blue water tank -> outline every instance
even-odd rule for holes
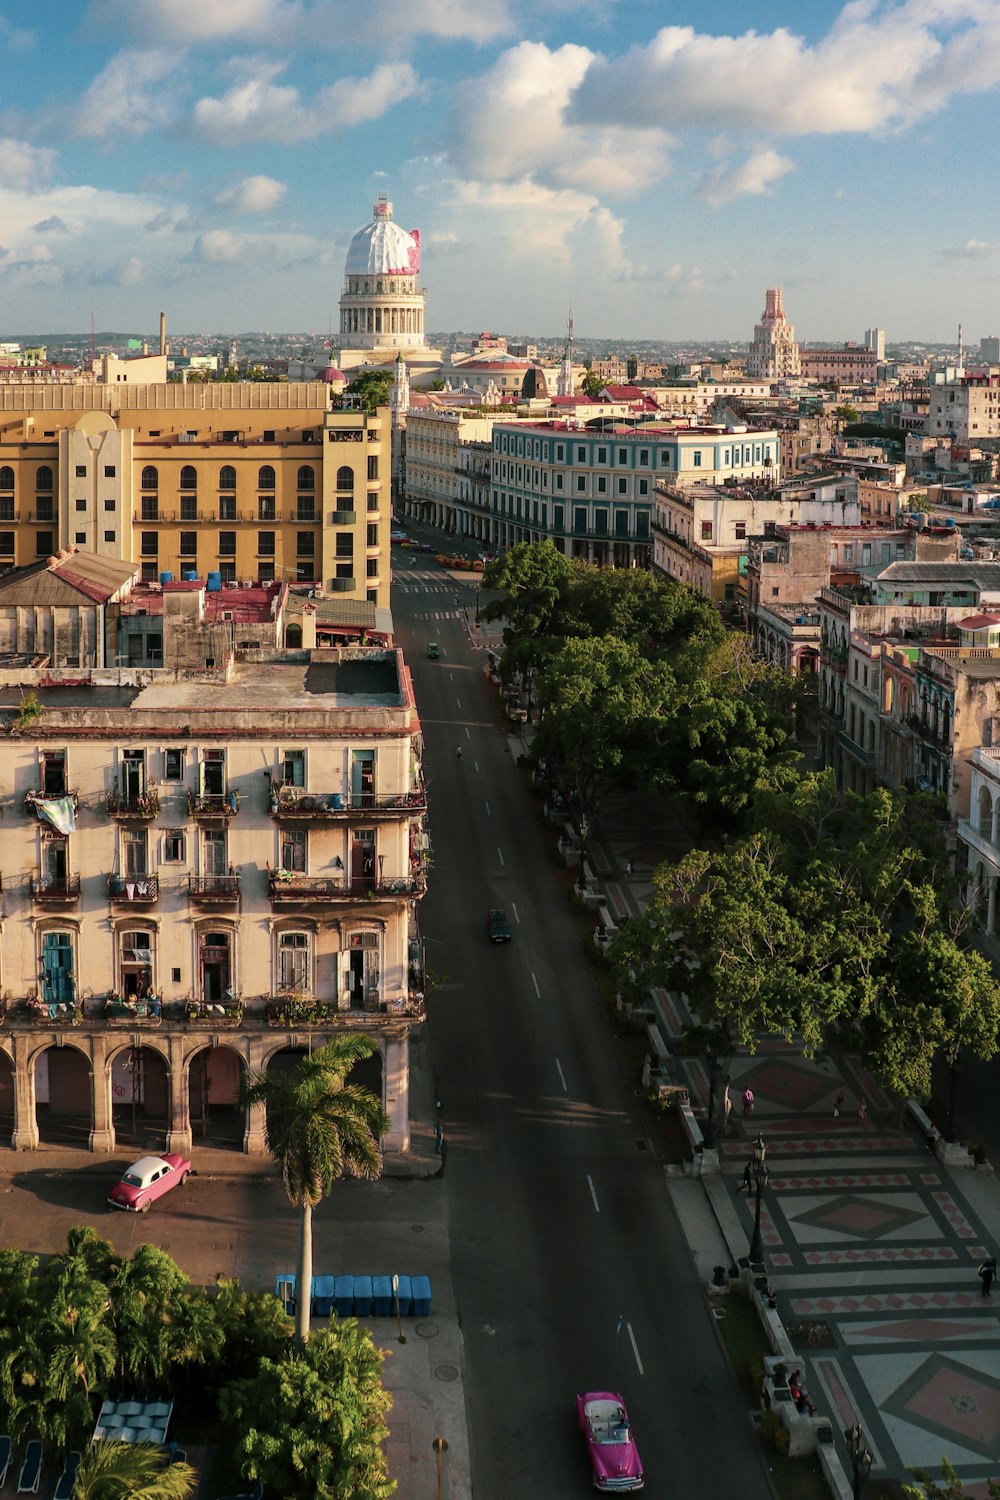
[[[159,575],[159,581],[161,585],[173,582],[173,575],[172,571],[162,571]]]
[[[182,581],[196,581],[198,576],[196,570],[182,570]]]
[[[206,585],[207,591],[214,592],[222,591],[222,577],[220,571],[209,571],[206,576]]]

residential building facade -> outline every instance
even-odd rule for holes
[[[818,383],[851,386],[875,385],[877,380],[879,357],[875,349],[848,343],[839,348],[801,347],[800,352],[800,368],[803,377]]]
[[[929,407],[925,430],[928,436],[967,445],[986,439],[1000,437],[1000,374],[968,374],[944,384],[932,385],[929,392]]]

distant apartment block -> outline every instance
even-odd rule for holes
[[[879,357],[874,349],[860,347],[852,342],[840,348],[800,348],[801,373],[803,377],[821,384],[827,383],[854,387],[876,384],[878,369]]]
[[[1000,437],[1000,375],[973,374],[945,384],[930,387],[926,432],[928,436],[968,445],[984,439]]]
[[[779,380],[798,377],[801,373],[799,347],[795,340],[794,329],[784,315],[781,288],[771,288],[766,291],[765,307],[760,321],[755,327],[754,337],[749,349],[746,367],[748,376],[752,379]]]

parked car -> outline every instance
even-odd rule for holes
[[[644,1488],[644,1474],[638,1451],[632,1434],[627,1411],[620,1393],[605,1391],[576,1395],[576,1409],[579,1426],[584,1435],[593,1475],[594,1486],[600,1490],[629,1491]]]
[[[487,918],[487,930],[490,941],[494,943],[511,942],[512,932],[508,918],[504,909],[490,909]]]
[[[184,1185],[192,1170],[192,1162],[179,1153],[170,1153],[162,1156],[148,1155],[139,1159],[130,1166],[108,1196],[108,1202],[113,1207],[132,1212],[147,1212],[153,1202],[178,1185]]]
[[[391,543],[405,543],[409,540],[407,534],[403,531],[394,530],[390,532],[390,539]]]

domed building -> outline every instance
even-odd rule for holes
[[[374,206],[372,222],[357,232],[351,240],[345,264],[345,289],[340,301],[341,343],[346,347],[363,350],[378,349],[409,351],[424,348],[425,295],[418,284],[420,264],[419,230],[406,231],[393,221],[391,202],[382,194]]]

